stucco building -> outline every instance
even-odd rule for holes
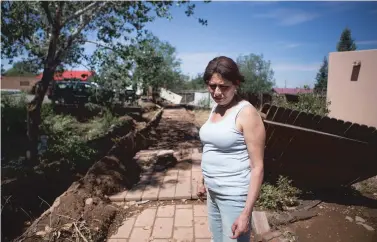
[[[329,54],[328,86],[327,87],[327,100],[330,101],[330,111],[329,116],[335,118],[366,125],[369,126],[377,127],[377,49],[370,50],[355,51],[339,52],[333,52]]]

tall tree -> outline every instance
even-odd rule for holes
[[[152,21],[157,17],[172,18],[168,11],[174,4],[188,6],[185,12],[187,16],[193,15],[195,5],[187,1],[176,2],[170,1],[95,1],[91,2],[87,1],[78,2],[64,1],[51,2],[47,1],[1,1],[1,20],[2,26],[1,30],[2,56],[9,59],[26,54],[29,60],[37,61],[43,69],[43,75],[41,88],[37,88],[34,99],[28,105],[28,136],[30,143],[27,158],[32,161],[36,161],[39,124],[41,123],[40,109],[47,89],[57,69],[65,64],[80,63],[84,55],[83,45],[90,41],[100,43],[97,48],[104,46],[111,49],[115,49],[123,44],[115,40],[122,38],[123,42],[130,41],[132,32],[139,36],[144,33],[145,24]],[[96,40],[90,40],[91,32],[96,34]],[[198,19],[201,24],[207,24],[206,20]]]
[[[264,60],[263,55],[249,54],[250,55],[239,56],[237,59],[237,63],[240,69],[240,72],[244,75],[245,83],[241,86],[242,90],[240,91],[256,94],[270,92],[275,82],[274,77],[274,72],[271,67],[271,62]]]
[[[314,87],[314,91],[317,93],[327,94],[326,93],[327,88],[328,72],[328,61],[326,55],[323,60],[323,62],[316,76],[316,82]]]
[[[344,51],[353,51],[357,49],[357,47],[354,40],[351,35],[351,31],[349,28],[345,28],[341,34],[339,42],[337,44],[337,51],[341,52]]]
[[[176,49],[168,42],[159,40],[157,37],[150,34],[145,40],[138,45],[133,78],[136,82],[142,83],[144,87],[151,86],[155,89],[161,87],[170,88],[174,87],[180,80],[181,71],[180,66],[181,62],[176,55]]]

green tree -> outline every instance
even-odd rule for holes
[[[199,73],[196,76],[191,78],[192,77],[182,74],[180,75],[179,82],[172,90],[192,90],[190,91],[197,90],[203,90],[205,87],[203,80],[203,74]]]
[[[237,63],[240,69],[240,72],[244,75],[245,81],[241,86],[241,92],[253,93],[256,94],[270,92],[272,88],[275,83],[274,76],[274,71],[272,70],[270,61],[265,61],[263,55],[249,54],[250,55],[239,56],[237,59]]]
[[[151,86],[156,89],[156,88],[163,87],[171,89],[180,83],[181,72],[180,68],[181,62],[176,56],[176,49],[168,42],[159,40],[157,37],[150,34],[147,38],[138,45],[135,61],[135,67],[133,76],[133,80],[144,85],[143,87]]]
[[[15,63],[14,63],[12,67],[4,72],[3,75],[8,76],[33,76],[37,74],[37,67],[32,64],[34,63],[25,61],[20,61]]]
[[[328,71],[328,62],[326,56],[325,56],[323,60],[323,62],[316,76],[316,82],[314,87],[314,91],[317,93],[327,94],[326,93],[327,89]]]
[[[205,87],[203,79],[203,73],[198,73],[195,77],[190,80],[186,82],[186,85],[187,89],[196,90],[201,90],[205,88]]]
[[[351,35],[351,31],[349,28],[345,28],[341,34],[339,42],[337,44],[337,51],[341,52],[344,51],[353,51],[357,49],[357,47],[354,40]]]
[[[28,104],[28,137],[31,145],[26,157],[32,161],[36,161],[39,124],[41,123],[41,105],[48,87],[56,71],[64,66],[79,63],[85,55],[83,45],[91,40],[90,33],[96,34],[97,48],[102,47],[116,49],[123,45],[118,41],[121,37],[123,42],[130,41],[133,32],[138,37],[144,34],[146,23],[153,21],[156,17],[171,18],[169,10],[173,5],[187,5],[186,16],[192,16],[196,5],[186,1],[175,2],[171,1],[99,1],[91,2],[85,1],[81,2],[61,1],[52,2],[46,1],[1,1],[1,21],[2,25],[1,32],[1,38],[2,46],[1,53],[4,58],[12,59],[26,53],[29,60],[36,61],[43,70],[42,86],[36,90],[35,98]],[[206,25],[206,20],[198,19],[201,24]]]

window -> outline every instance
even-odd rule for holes
[[[30,84],[30,82],[28,81],[20,81],[20,86],[29,86]]]
[[[60,82],[57,86],[61,89],[63,89],[67,87],[67,85],[65,84],[60,84]]]
[[[359,74],[361,66],[361,63],[359,62],[354,62],[351,76],[351,81],[357,81],[358,79]]]

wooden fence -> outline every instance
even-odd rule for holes
[[[281,175],[287,176],[294,181],[296,186],[306,188],[326,188],[343,186],[347,186],[370,177],[377,175],[377,132],[376,128],[358,124],[284,108],[265,104],[260,111],[263,117],[266,128],[266,146],[265,155],[266,159],[265,163],[267,175],[274,177]]]

